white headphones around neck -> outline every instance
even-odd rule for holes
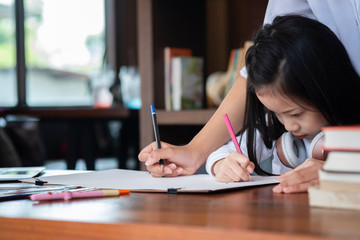
[[[296,167],[305,161],[307,157],[306,150],[304,143],[300,138],[296,137],[290,132],[285,132],[276,142],[276,148],[278,156],[281,162],[287,167],[292,168]],[[315,136],[310,145],[311,158],[322,160],[326,160],[327,153],[323,151],[324,136],[324,132],[321,132]]]

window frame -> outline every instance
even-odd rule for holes
[[[34,107],[28,105],[26,101],[26,70],[25,47],[25,17],[24,0],[15,0],[15,21],[16,61],[16,68],[15,66],[17,89],[17,104],[13,107],[4,107],[7,109],[39,109],[44,107]],[[105,60],[109,66],[113,69],[117,69],[117,59],[116,55],[117,49],[117,44],[115,39],[116,33],[116,23],[115,12],[114,8],[116,0],[103,0],[105,8],[105,32],[106,56]],[[47,109],[62,109],[67,108],[71,109],[78,106],[74,105],[75,106],[47,106],[43,108]],[[79,108],[90,108],[82,106]]]

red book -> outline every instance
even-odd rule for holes
[[[351,126],[331,126],[325,127],[321,130],[323,130],[325,134],[324,146],[323,147],[325,151],[360,151],[360,125],[353,125]]]

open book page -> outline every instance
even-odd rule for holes
[[[170,189],[175,189],[179,192],[207,192],[246,187],[252,186],[278,183],[275,177],[252,176],[252,182],[222,183],[218,182],[213,178],[206,174],[202,174],[187,176],[183,176],[168,178],[153,178],[148,172],[140,171],[117,169],[113,169],[109,170],[99,171],[84,173],[63,175],[44,177],[40,177],[41,180],[47,182],[47,184],[55,184],[76,185],[84,187],[90,187],[114,189],[128,189],[132,191],[161,192],[166,192]]]
[[[5,181],[13,181],[25,179],[33,177],[38,175],[42,173],[45,169],[45,167],[40,167],[14,167],[4,168],[0,168],[0,182]]]

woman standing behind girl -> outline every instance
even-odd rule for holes
[[[242,135],[241,146],[247,156],[236,153],[235,149],[231,143],[220,148],[209,156],[207,163],[207,171],[215,176],[217,180],[226,182],[248,180],[249,174],[254,171],[258,174],[265,175],[269,173],[280,174],[289,170],[280,160],[276,151],[276,141],[285,131],[290,132],[295,138],[300,138],[303,142],[305,149],[307,161],[317,161],[311,157],[310,150],[311,141],[320,133],[322,127],[330,125],[347,125],[360,123],[360,79],[351,63],[346,50],[336,36],[329,28],[317,21],[299,16],[285,16],[275,18],[272,24],[265,25],[258,33],[254,40],[254,44],[248,51],[246,55],[246,67],[248,74],[246,104],[244,127],[240,134]],[[280,189],[274,188],[274,192],[294,192],[294,189],[288,189],[285,188]],[[312,185],[318,183],[317,173],[313,173]]]

